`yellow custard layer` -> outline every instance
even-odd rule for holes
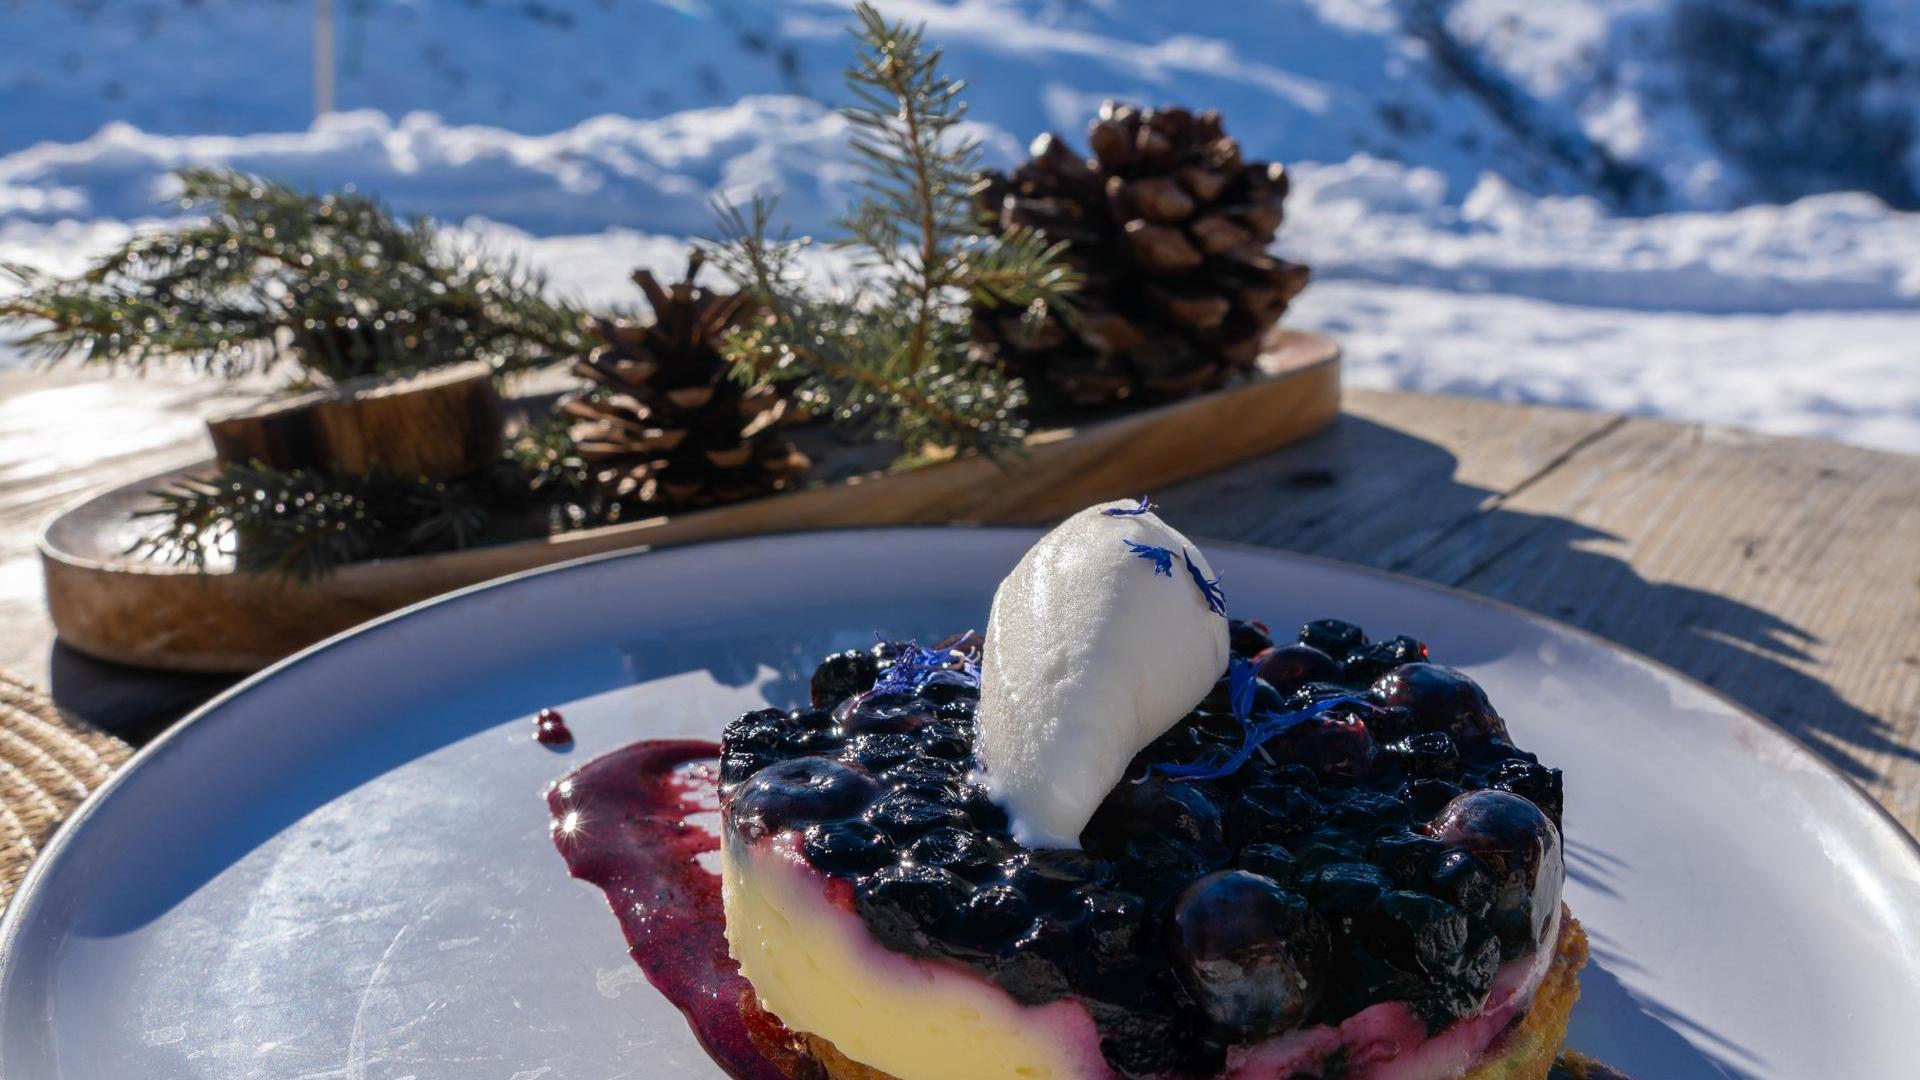
[[[1034,1007],[1023,1007],[994,985],[957,966],[925,961],[886,950],[871,938],[859,916],[831,901],[820,876],[804,863],[788,835],[749,846],[729,832],[722,851],[723,900],[730,951],[767,1010],[794,1031],[824,1035],[849,1058],[891,1074],[916,1080],[979,1080],[985,1076],[1059,1080],[1108,1074],[1103,1060],[1086,1061],[1086,1048],[1098,1046],[1098,1034],[1085,1008],[1065,1000]]]

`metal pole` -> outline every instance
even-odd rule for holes
[[[314,39],[314,112],[316,121],[334,111],[334,0],[316,0]]]

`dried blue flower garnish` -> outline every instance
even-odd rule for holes
[[[977,687],[979,680],[979,663],[972,658],[958,655],[949,650],[920,647],[916,641],[908,641],[900,650],[890,665],[880,675],[874,685],[874,690],[896,690],[917,693],[931,682],[960,680]]]
[[[1101,515],[1110,517],[1125,516],[1140,516],[1150,512],[1154,509],[1148,496],[1142,496],[1139,500],[1138,505],[1133,508],[1109,508],[1101,511]]]
[[[1230,659],[1228,675],[1229,681],[1229,697],[1233,715],[1244,727],[1250,722],[1252,705],[1257,683],[1256,665],[1249,660],[1237,656]]]
[[[1226,603],[1224,595],[1219,586],[1219,579],[1207,579],[1193,560],[1190,554],[1183,549],[1182,553],[1188,571],[1205,598],[1211,612],[1224,616],[1226,612]]]
[[[1228,776],[1236,771],[1259,751],[1264,743],[1336,707],[1349,704],[1371,705],[1366,699],[1349,695],[1341,695],[1320,700],[1299,709],[1283,712],[1266,712],[1251,722],[1246,722],[1242,744],[1233,752],[1217,759],[1174,764],[1157,763],[1148,767],[1145,776],[1162,775],[1177,781],[1206,781]],[[1240,707],[1235,703],[1236,715]]]
[[[1139,543],[1130,539],[1122,539],[1133,553],[1154,563],[1154,574],[1172,577],[1171,570],[1173,554],[1169,549],[1154,545]]]

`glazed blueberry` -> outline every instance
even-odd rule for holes
[[[875,689],[856,694],[842,702],[832,713],[837,726],[844,735],[867,734],[912,733],[936,717],[931,703],[908,691],[891,689]]]
[[[998,981],[1021,1004],[1039,1004],[1060,997],[1070,989],[1069,971],[1076,959],[1072,932],[1059,922],[1044,916],[1033,921],[1024,934],[996,959],[995,967]]]
[[[963,771],[958,764],[943,759],[922,757],[910,760],[880,772],[878,779],[882,786],[890,790],[905,788],[931,800],[956,802],[958,789],[963,777]]]
[[[1370,693],[1375,702],[1385,707],[1408,709],[1423,729],[1446,732],[1462,746],[1474,745],[1489,739],[1508,739],[1506,726],[1478,684],[1458,671],[1443,666],[1424,663],[1409,663],[1384,674],[1373,683]]]
[[[1169,920],[1169,947],[1179,976],[1211,1022],[1240,1039],[1253,1039],[1283,1031],[1300,1024],[1314,1009],[1325,982],[1329,950],[1326,931],[1300,896],[1259,875],[1236,869],[1212,874],[1197,880],[1178,897]]]
[[[996,874],[1000,868],[1001,852],[985,835],[971,830],[948,825],[935,828],[912,843],[906,850],[907,857],[915,864],[941,867],[967,879],[977,879]]]
[[[786,713],[776,709],[767,708],[746,713],[727,725],[723,737],[725,745],[730,748],[765,753],[775,753],[786,749],[794,732]]]
[[[866,819],[895,839],[896,843],[908,840],[943,825],[964,826],[967,821],[966,812],[949,800],[930,799],[911,790],[895,790],[880,797],[866,812]]]
[[[1460,754],[1452,736],[1442,730],[1416,733],[1385,747],[1407,776],[1448,778],[1459,774]]]
[[[937,720],[923,726],[918,732],[920,751],[931,757],[959,762],[967,760],[972,754],[972,738],[969,730],[950,720]]]
[[[943,868],[910,864],[887,866],[861,880],[855,890],[854,908],[877,939],[889,947],[904,951],[926,948],[926,929],[953,918],[970,899],[971,886]]]
[[[778,831],[856,816],[879,794],[880,787],[864,769],[823,757],[800,757],[770,765],[755,773],[731,794],[727,802],[728,819],[733,828],[749,840]]]
[[[1025,935],[1036,917],[1033,906],[1019,890],[1008,884],[997,884],[981,888],[973,893],[961,915],[962,932],[980,947],[997,951]]]
[[[910,734],[861,734],[848,740],[842,754],[843,759],[856,763],[871,772],[877,773],[918,759],[921,750],[918,741]]]
[[[1462,965],[1469,932],[1468,918],[1460,909],[1426,893],[1408,890],[1395,890],[1384,894],[1376,904],[1377,918],[1372,921],[1376,948],[1397,966],[1424,973],[1437,974],[1455,971]]]
[[[851,650],[829,656],[816,668],[811,680],[810,693],[812,704],[818,707],[830,706],[853,695],[871,689],[879,672],[878,662],[870,652]]]
[[[1336,930],[1349,927],[1352,919],[1372,909],[1393,886],[1393,882],[1380,868],[1364,862],[1346,862],[1324,866],[1305,877],[1304,882],[1307,896],[1314,909],[1322,914]]]
[[[897,856],[891,840],[883,832],[858,819],[823,823],[810,826],[805,833],[803,851],[810,863],[828,874],[853,875],[869,873],[893,862]]]
[[[1400,788],[1398,796],[1409,805],[1412,816],[1418,820],[1430,820],[1464,790],[1460,785],[1446,780],[1427,778],[1418,778],[1409,781]]]
[[[1447,851],[1446,846],[1433,838],[1414,832],[1404,830],[1375,838],[1369,860],[1384,870],[1401,886],[1407,888],[1418,888],[1425,885],[1429,871]]]
[[[1332,657],[1343,657],[1355,649],[1367,643],[1367,637],[1359,626],[1336,619],[1321,619],[1306,623],[1299,632],[1298,639],[1300,643],[1313,647]]]
[[[1482,790],[1465,793],[1448,804],[1426,830],[1438,841],[1471,854],[1493,873],[1494,893],[1491,917],[1501,943],[1503,957],[1509,958],[1542,943],[1547,926],[1558,909],[1565,874],[1559,832],[1537,806],[1525,798],[1503,791]]]
[[[1117,877],[1116,867],[1110,862],[1081,851],[1069,849],[1038,849],[1030,852],[1023,867],[1015,874],[1014,879],[1036,902],[1054,903],[1083,888],[1111,885]]]
[[[1376,750],[1371,733],[1361,718],[1331,711],[1302,722],[1269,742],[1266,747],[1276,759],[1307,766],[1322,775],[1353,779],[1364,777],[1372,765]]]
[[[1283,886],[1293,884],[1299,872],[1298,864],[1292,853],[1277,843],[1255,843],[1241,848],[1236,859],[1240,869],[1266,877]]]
[[[1344,663],[1345,681],[1364,686],[1372,683],[1383,675],[1404,665],[1423,662],[1428,658],[1427,646],[1416,639],[1402,635],[1386,641],[1363,645],[1346,654]]]
[[[1341,665],[1325,652],[1307,644],[1291,644],[1268,650],[1261,657],[1255,674],[1285,694],[1308,683],[1335,681],[1341,674]]]
[[[1535,762],[1518,759],[1509,759],[1496,767],[1490,776],[1491,786],[1526,798],[1540,808],[1558,827],[1561,823],[1563,808],[1563,779],[1561,770],[1543,766]]]
[[[1318,825],[1325,817],[1319,803],[1294,784],[1263,783],[1246,788],[1229,804],[1228,819],[1229,834],[1236,846],[1300,836]]]
[[[1089,954],[1101,967],[1119,967],[1136,961],[1141,954],[1141,940],[1146,928],[1149,909],[1145,900],[1137,895],[1104,889],[1088,889],[1076,894],[1076,933]]]
[[[1264,623],[1250,620],[1228,619],[1230,653],[1237,657],[1251,658],[1272,646],[1273,642],[1268,628]]]
[[[1444,852],[1429,868],[1426,890],[1460,908],[1474,919],[1484,918],[1493,903],[1497,887],[1494,874],[1477,858],[1465,851],[1454,850]]]
[[[1082,834],[1082,843],[1090,852],[1113,853],[1139,838],[1152,838],[1215,851],[1224,847],[1224,833],[1220,809],[1194,786],[1154,776],[1138,783],[1123,783],[1117,786],[1096,810]]]

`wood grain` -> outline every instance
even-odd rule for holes
[[[206,421],[216,458],[222,464],[242,464],[256,460],[281,470],[325,467],[358,474],[379,470],[397,475],[443,477],[471,472],[495,460],[501,451],[502,408],[489,367],[475,361],[408,376],[354,380],[331,389],[267,401]]]

